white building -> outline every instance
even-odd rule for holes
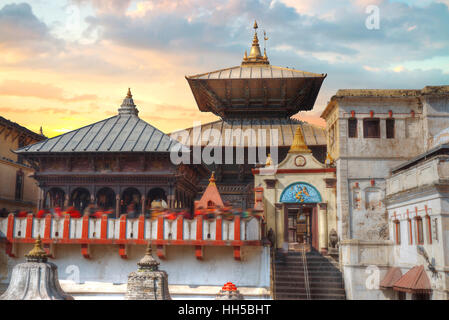
[[[422,90],[339,90],[320,117],[325,119],[328,138],[328,152],[335,161],[337,169],[337,230],[340,241],[340,260],[344,275],[347,299],[382,299],[391,298],[391,294],[378,288],[379,283],[392,265],[410,266],[419,262],[415,259],[402,262],[403,248],[394,245],[391,224],[389,227],[389,210],[386,206],[386,197],[390,198],[396,192],[386,186],[395,179],[389,180],[392,169],[432,148],[437,134],[448,125],[449,115],[449,86],[426,87]],[[432,214],[440,214],[440,207],[435,202]],[[438,257],[444,256],[444,245],[440,245]],[[432,296],[436,298],[445,297],[442,292]],[[440,232],[442,237],[445,231],[442,224]],[[399,182],[400,188],[406,188]],[[424,210],[422,204],[418,210]],[[440,263],[439,268],[445,268]]]

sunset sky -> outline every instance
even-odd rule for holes
[[[192,126],[193,121],[209,122],[217,119],[213,114],[199,112],[185,76],[240,65],[245,49],[249,49],[252,38],[254,20],[258,20],[260,40],[265,29],[268,35],[267,52],[272,65],[328,74],[313,111],[301,113],[294,117],[322,125],[319,115],[332,95],[340,88],[422,88],[427,85],[449,85],[449,0],[247,0],[151,0],[147,1],[67,0],[38,0],[19,2],[0,0],[0,115],[37,132],[42,125],[44,134],[51,137],[116,114],[129,86],[142,118],[165,132]],[[366,11],[367,5],[377,5],[380,10],[380,28],[375,30],[366,29],[365,21],[369,15]]]

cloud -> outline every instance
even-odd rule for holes
[[[27,97],[34,97],[38,98],[45,99],[57,100],[65,102],[76,102],[81,101],[96,100],[98,95],[90,94],[75,95],[71,97],[67,97],[63,89],[50,84],[43,84],[36,82],[26,81],[7,80],[0,84],[0,95],[12,96]]]
[[[39,20],[34,14],[30,5],[26,3],[18,4],[6,4],[0,11],[0,46],[3,55],[12,51],[13,53],[20,49],[23,58],[27,55],[32,55],[47,54],[61,49],[62,42],[51,36],[50,31],[46,24]]]

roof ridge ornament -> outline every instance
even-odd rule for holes
[[[128,91],[126,96],[122,103],[122,104],[118,110],[119,115],[133,115],[137,116],[139,111],[138,110],[135,105],[133,100],[130,88],[128,88]]]
[[[251,49],[249,54],[247,57],[246,51],[242,62],[242,66],[251,65],[269,65],[269,62],[266,54],[266,50],[264,48],[264,56],[262,56],[259,44],[259,42],[257,34],[258,25],[256,20],[253,27],[255,31],[254,30],[254,35]],[[264,31],[264,38],[266,41],[266,35]]]

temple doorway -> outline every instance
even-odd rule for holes
[[[288,244],[289,251],[296,251],[305,249],[307,251],[314,249],[318,250],[318,238],[317,215],[317,204],[284,204],[285,220],[285,228],[286,232],[284,234],[285,240]]]

